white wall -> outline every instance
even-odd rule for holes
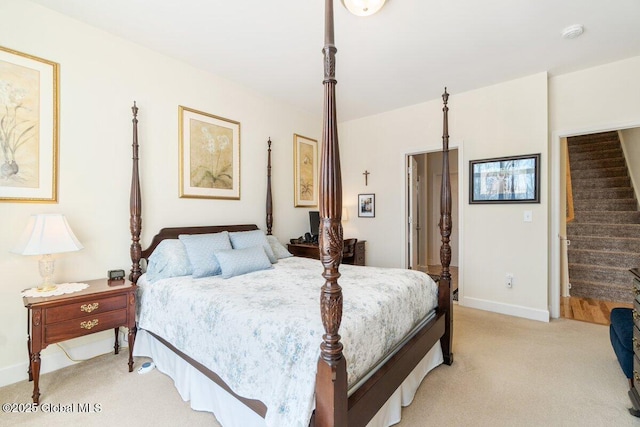
[[[634,128],[626,129],[620,132],[622,147],[624,151],[630,176],[637,200],[640,200],[640,128]]]
[[[547,304],[548,190],[547,169],[548,155],[547,73],[539,74],[461,94],[450,88],[452,94],[449,100],[451,146],[460,148],[459,182],[462,202],[460,207],[461,227],[461,274],[464,278],[464,286],[461,290],[461,304],[511,314],[544,320],[548,319]],[[350,167],[342,169],[345,178],[344,201],[354,207],[357,193],[376,192],[376,217],[372,219],[359,218],[353,214],[346,228],[350,235],[367,240],[367,262],[372,265],[398,267],[405,266],[405,230],[404,225],[406,198],[404,163],[406,154],[438,149],[441,145],[442,127],[442,106],[440,98],[432,101],[341,124],[340,131],[342,160]],[[541,152],[541,204],[468,205],[468,160]],[[514,274],[514,285],[511,290],[505,287],[505,273]],[[523,223],[523,210],[533,211],[533,223]],[[366,188],[360,174],[366,169],[370,171],[369,184]]]
[[[0,269],[3,278],[0,290],[0,386],[26,378],[26,313],[19,292],[40,282],[36,257],[25,257],[9,253],[31,214],[46,212],[64,213],[84,248],[80,252],[57,255],[55,279],[59,282],[88,280],[105,276],[107,270],[117,268],[130,269],[129,192],[131,173],[131,107],[134,100],[138,103],[143,207],[142,246],[149,243],[153,234],[163,226],[250,223],[265,227],[266,142],[269,136],[273,142],[274,233],[283,242],[308,230],[307,210],[293,208],[293,133],[299,133],[319,140],[321,136],[321,117],[300,111],[217,77],[108,34],[23,0],[0,1],[0,42],[3,46],[60,63],[60,149],[59,204],[0,203]],[[182,199],[178,198],[178,104],[241,122],[241,201]],[[73,353],[83,345],[108,341],[114,333],[108,331],[64,344],[76,359],[96,355]],[[51,346],[43,351],[42,373],[68,363],[56,346]],[[109,352],[113,343],[99,348]]]
[[[624,60],[550,78],[549,87],[550,159],[551,204],[550,215],[550,245],[549,249],[550,281],[549,298],[553,317],[559,316],[560,277],[560,242],[556,235],[561,232],[564,219],[564,207],[560,197],[562,165],[561,160],[561,137],[604,131],[617,130],[640,126],[640,56]],[[640,161],[629,157],[626,161],[633,163]]]

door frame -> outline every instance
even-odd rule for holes
[[[465,203],[468,189],[466,184],[467,180],[467,170],[464,166],[463,141],[455,141],[449,143],[449,150],[457,150],[458,154],[458,261],[458,303],[464,306],[464,249],[464,227]],[[407,180],[407,167],[409,157],[415,155],[433,153],[442,151],[442,144],[434,145],[432,144],[418,151],[408,151],[403,153],[402,163],[403,167],[403,175],[404,197],[403,203],[405,212],[403,218],[405,232],[403,237],[404,255],[404,268],[408,267],[411,255],[409,252],[409,225],[407,220],[410,214],[409,209],[409,205],[410,189]],[[425,185],[431,181],[427,178]]]
[[[594,133],[622,130],[632,128],[640,127],[640,121],[587,127],[564,130],[553,131],[550,143],[550,153],[549,166],[551,174],[550,179],[550,211],[551,219],[548,238],[550,247],[549,254],[549,295],[548,306],[551,318],[560,318],[561,273],[561,250],[560,227],[565,222],[564,209],[561,205],[561,192],[566,192],[566,188],[561,188],[561,174],[565,172],[561,161],[562,155],[562,138]]]

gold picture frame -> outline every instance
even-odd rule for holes
[[[240,200],[240,122],[234,121],[179,105],[179,164],[180,198],[195,198]]]
[[[315,207],[318,203],[318,141],[298,134],[294,134],[293,142],[294,146],[294,207]]]
[[[59,133],[59,64],[48,60],[0,46],[0,202],[26,202],[57,203],[58,155]]]

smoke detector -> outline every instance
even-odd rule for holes
[[[562,32],[562,37],[566,39],[573,39],[578,37],[583,34],[584,30],[583,26],[579,24],[575,24],[577,25],[572,25],[565,28]]]

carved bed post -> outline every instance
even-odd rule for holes
[[[336,115],[335,84],[335,55],[337,50],[334,44],[333,9],[333,0],[325,0],[325,44],[323,49],[324,59],[324,119],[321,158],[320,183],[320,215],[321,219],[319,235],[320,259],[324,268],[322,276],[326,280],[321,291],[321,314],[325,332],[321,346],[321,355],[319,359],[316,381],[316,398],[315,425],[324,427],[331,426],[345,426],[347,422],[347,385],[346,362],[343,355],[339,332],[342,315],[343,303],[342,290],[338,283],[339,271],[343,247],[343,232],[341,223],[342,203],[342,190]]]
[[[132,266],[129,278],[134,284],[142,274],[140,265],[141,255],[140,235],[141,231],[141,198],[139,174],[138,162],[139,158],[138,153],[138,136],[137,125],[138,121],[137,117],[138,109],[135,102],[132,108],[133,116],[133,141],[132,145],[133,151],[133,156],[132,177],[130,195],[130,228],[132,243],[130,249],[130,253],[132,261]]]
[[[445,311],[445,333],[441,339],[442,349],[445,363],[450,366],[453,362],[452,343],[452,329],[453,325],[452,308],[451,275],[449,269],[451,258],[451,248],[449,244],[452,226],[451,213],[452,202],[451,197],[449,161],[448,107],[447,105],[449,95],[446,88],[442,96],[443,100],[443,154],[442,175],[440,209],[440,220],[439,225],[442,243],[440,250],[440,256],[442,268],[439,285],[439,305],[440,309]]]
[[[273,217],[272,195],[271,174],[271,145],[272,143],[269,136],[268,143],[268,153],[267,176],[267,183],[266,206],[266,221],[267,235],[272,235]]]

